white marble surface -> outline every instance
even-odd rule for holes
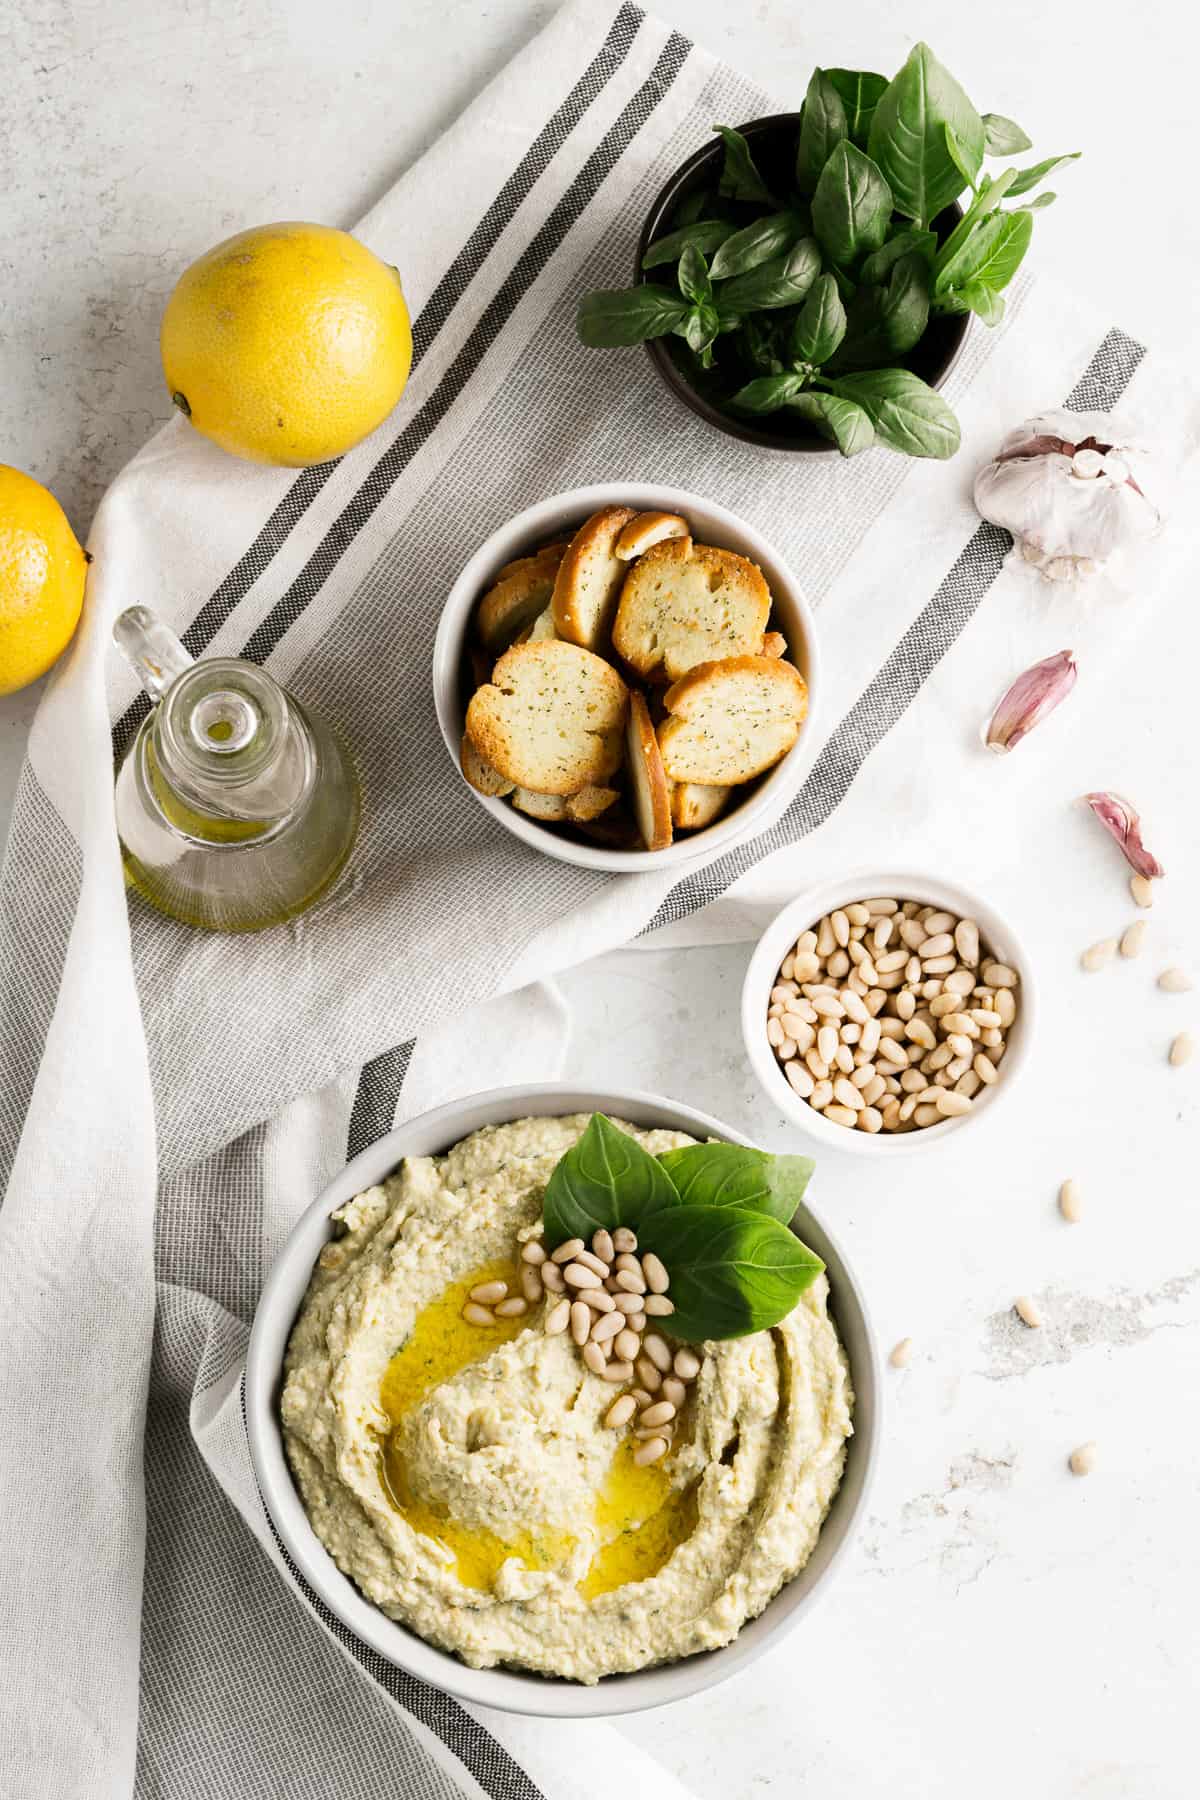
[[[1173,1029],[1200,1029],[1200,999],[1159,995],[1153,973],[1192,956],[1200,862],[1195,836],[1194,694],[1200,627],[1190,596],[1179,596],[1168,643],[1156,639],[1092,701],[990,892],[1030,921],[1047,999],[1038,1064],[996,1124],[961,1133],[937,1154],[883,1167],[826,1155],[814,1199],[845,1243],[871,1294],[883,1347],[911,1334],[917,1351],[907,1372],[888,1372],[887,1443],[868,1530],[825,1611],[752,1673],[696,1701],[624,1727],[707,1800],[804,1793],[828,1800],[998,1800],[1015,1790],[1033,1800],[1172,1800],[1195,1792],[1194,1722],[1199,1683],[1196,1398],[1200,1383],[1197,1064],[1170,1072],[1164,1050]],[[263,218],[301,215],[349,224],[553,9],[545,0],[365,0],[334,10],[313,0],[236,0],[219,8],[178,0],[123,0],[122,6],[12,0],[0,19],[7,105],[0,123],[4,371],[0,391],[0,455],[52,484],[82,532],[106,482],[167,411],[156,358],[157,314],[178,269],[220,235]],[[893,67],[922,33],[986,105],[1021,118],[1042,152],[1083,147],[1087,158],[1059,182],[1060,204],[1039,222],[1037,259],[1083,287],[1105,289],[1111,318],[1185,359],[1200,347],[1193,292],[1200,214],[1186,202],[1192,123],[1171,70],[1189,67],[1188,26],[1175,5],[1065,7],[1011,0],[1001,14],[934,0],[913,15],[873,0],[811,16],[782,4],[660,0],[657,10],[761,80],[798,95],[814,62]],[[658,1087],[690,1097],[777,1148],[794,1140],[752,1078],[738,1045],[737,1002],[747,945],[621,953],[579,970],[564,983],[575,1021],[572,1074]],[[1077,952],[1133,916],[1118,857],[1064,813],[1063,797],[1100,784],[1128,789],[1152,819],[1168,866],[1143,961],[1084,977]],[[1,830],[36,692],[0,702]],[[1086,1219],[1073,1229],[1058,1219],[1053,1194],[1067,1174],[1084,1184]],[[946,799],[963,810],[964,873],[988,828],[966,794]],[[1100,1469],[1083,1482],[1066,1472],[1067,1452],[1089,1437],[1100,1443]],[[1017,1293],[1038,1294],[1048,1323],[1031,1333],[1010,1312]]]

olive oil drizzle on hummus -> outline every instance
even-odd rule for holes
[[[632,1439],[620,1439],[607,1475],[596,1496],[595,1520],[601,1544],[579,1586],[586,1599],[655,1575],[696,1525],[695,1489],[676,1490],[662,1464],[639,1467],[632,1462]],[[436,1387],[530,1326],[529,1317],[499,1319],[484,1331],[462,1320],[462,1309],[473,1287],[499,1278],[517,1286],[514,1264],[495,1260],[454,1283],[418,1314],[410,1336],[391,1359],[381,1386],[381,1404],[394,1427]],[[461,1585],[479,1591],[490,1591],[505,1561],[515,1558],[528,1570],[550,1570],[567,1561],[576,1541],[561,1530],[518,1533],[510,1540],[484,1530],[464,1529],[413,1494],[392,1433],[385,1440],[379,1465],[387,1497],[415,1531],[439,1544],[453,1560]]]

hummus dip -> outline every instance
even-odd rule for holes
[[[544,1334],[544,1304],[488,1327],[464,1323],[460,1312],[471,1286],[500,1274],[515,1281],[519,1243],[540,1235],[542,1192],[557,1161],[583,1133],[588,1117],[524,1119],[476,1131],[439,1158],[408,1158],[386,1182],[355,1197],[334,1216],[344,1230],[319,1259],[287,1351],[281,1409],[287,1453],[314,1530],[338,1565],[383,1612],[473,1666],[512,1665],[585,1683],[724,1645],[806,1564],[841,1477],[853,1401],[846,1359],[826,1310],[827,1279],[819,1277],[780,1326],[744,1338],[708,1343],[670,1455],[656,1464],[634,1466],[630,1435],[602,1424],[618,1389],[585,1369],[568,1333]],[[695,1141],[678,1132],[632,1131],[652,1154]]]

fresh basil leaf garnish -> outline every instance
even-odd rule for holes
[[[796,162],[796,182],[802,193],[813,194],[822,171],[835,148],[849,136],[847,114],[839,91],[820,69],[815,69],[811,78],[803,104]]]
[[[746,138],[741,132],[727,126],[713,127],[725,144],[725,155],[718,190],[721,195],[741,201],[757,201],[773,205],[772,196],[756,166]]]
[[[875,443],[875,431],[867,414],[858,404],[834,394],[810,389],[801,393],[786,403],[787,407],[812,423],[821,434],[836,443],[843,456],[850,457],[870,448]]]
[[[789,1225],[810,1181],[815,1165],[811,1158],[797,1155],[777,1155],[746,1147],[721,1143],[701,1143],[661,1153],[659,1158],[684,1204],[740,1208],[764,1213]]]
[[[825,70],[824,74],[840,96],[845,110],[848,136],[860,149],[867,150],[870,128],[876,107],[888,85],[887,78],[877,73],[834,68]]]
[[[872,120],[868,150],[891,188],[896,210],[925,227],[962,192],[963,178],[947,147],[944,126],[953,126],[965,165],[977,177],[983,158],[986,138],[983,122],[967,95],[924,43],[918,43],[879,101]]]
[[[956,417],[942,397],[907,369],[877,369],[828,379],[832,392],[857,404],[868,415],[878,441],[897,451],[915,456],[942,459],[952,456],[959,447],[960,430]]]
[[[813,227],[820,244],[834,262],[846,267],[881,247],[885,239],[893,208],[890,187],[876,164],[850,142],[843,140],[830,156],[820,174],[812,202]]]
[[[794,360],[816,367],[825,363],[835,354],[847,331],[847,316],[834,277],[824,273],[813,285],[793,324],[789,347]]]
[[[630,289],[601,290],[585,295],[579,303],[576,321],[577,333],[583,343],[591,347],[608,347],[632,345],[673,332],[686,316],[689,304],[677,292],[646,283]]]
[[[636,1229],[643,1216],[659,1208],[678,1206],[679,1195],[661,1162],[599,1112],[593,1115],[580,1139],[556,1164],[543,1195],[543,1220],[547,1242],[554,1246],[578,1236],[588,1242],[596,1229],[630,1225]]]
[[[985,142],[987,153],[995,155],[1010,155],[1019,153],[1032,147],[1032,141],[1020,126],[1010,119],[994,113],[986,113],[981,116],[985,131]]]
[[[807,221],[797,212],[789,210],[770,214],[727,236],[712,258],[708,273],[713,280],[725,280],[752,270],[764,262],[789,250],[806,233]]]
[[[687,247],[694,246],[708,257],[718,250],[725,241],[735,234],[735,228],[729,221],[705,220],[683,225],[654,242],[643,257],[642,267],[646,270],[677,261]]]
[[[776,1326],[792,1311],[802,1293],[823,1270],[823,1262],[777,1219],[767,1214],[736,1207],[686,1204],[652,1213],[639,1227],[639,1248],[658,1254],[671,1275],[670,1296],[675,1306],[668,1325],[672,1337],[696,1342],[737,1337]]]

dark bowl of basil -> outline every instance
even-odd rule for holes
[[[786,407],[764,415],[742,416],[730,409],[731,397],[750,381],[768,371],[755,343],[753,317],[749,329],[717,337],[712,366],[706,369],[681,336],[659,336],[646,341],[643,348],[666,385],[694,413],[728,435],[756,446],[793,453],[838,453],[839,445],[818,433],[801,414]],[[634,281],[658,281],[671,272],[661,265],[646,271],[645,260],[656,244],[690,220],[717,214],[735,230],[750,224],[763,212],[761,206],[717,194],[726,146],[716,136],[675,171],[651,205],[637,245]],[[759,118],[736,128],[751,147],[755,165],[775,193],[787,193],[792,185],[800,113],[790,112]],[[914,348],[895,360],[935,390],[942,386],[964,349],[972,314],[930,315],[927,328]],[[956,202],[939,214],[931,226],[940,243],[945,240],[963,215]],[[758,316],[781,317],[781,312]]]

